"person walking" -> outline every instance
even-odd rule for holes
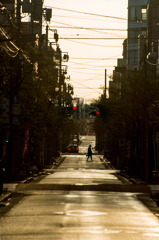
[[[92,155],[91,144],[88,148],[88,149],[87,162],[90,156],[91,160],[92,162],[93,160],[92,159]]]

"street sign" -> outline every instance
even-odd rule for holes
[[[18,103],[20,102],[20,97],[17,95],[16,94],[13,98],[13,103],[17,104]]]

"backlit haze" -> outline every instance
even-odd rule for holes
[[[74,88],[74,97],[82,97],[86,99],[98,98],[103,92],[100,88],[104,86],[105,76],[105,69],[107,69],[107,86],[109,79],[109,75],[113,73],[114,66],[117,66],[117,58],[122,58],[122,54],[123,48],[122,44],[127,35],[126,28],[127,30],[127,0],[79,0],[81,1],[73,0],[44,0],[44,7],[52,8],[52,19],[49,25],[50,29],[57,29],[59,36],[59,45],[63,53],[64,52],[68,52],[69,56],[69,62],[67,63],[68,69],[68,75],[70,75],[70,82]],[[49,31],[49,37],[50,41],[53,41],[53,32]]]

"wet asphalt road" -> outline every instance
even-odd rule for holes
[[[80,147],[80,154],[72,155],[64,155],[65,159],[61,165],[56,169],[48,170],[48,174],[45,177],[37,179],[29,184],[22,184],[18,185],[14,193],[21,196],[16,203],[3,216],[0,220],[0,239],[18,240],[33,239],[38,240],[42,239],[75,240],[124,240],[150,240],[159,239],[159,220],[151,211],[138,200],[138,196],[143,195],[140,193],[148,194],[150,189],[146,186],[135,186],[125,180],[121,182],[116,176],[116,170],[106,169],[99,156],[93,155],[93,161],[86,162],[86,158],[85,154],[90,143],[94,148],[94,136],[81,137],[83,142]],[[3,210],[1,206],[0,213]]]

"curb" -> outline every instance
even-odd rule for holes
[[[134,184],[147,185],[146,182],[139,180],[137,180],[131,177],[124,173],[121,172],[119,173],[118,174],[124,177],[128,180]]]
[[[111,163],[111,161],[109,161],[105,158],[103,157],[102,159],[100,156],[100,159],[103,163],[106,169],[107,168],[108,168],[116,170]]]
[[[0,202],[3,202],[4,201],[11,196],[12,193],[10,192],[6,192],[8,193],[5,193],[1,195],[0,196]]]
[[[46,170],[42,171],[37,174],[33,174],[33,176],[27,178],[19,182],[19,184],[26,184],[30,182],[35,178],[44,174],[46,174]],[[61,156],[55,160],[57,161],[55,162],[54,162],[51,168],[51,169],[55,169],[64,161],[65,157],[61,157]]]
[[[53,164],[51,168],[51,169],[55,169],[64,161],[65,157],[60,157],[55,161],[57,162]]]
[[[120,172],[117,173],[117,175],[119,175],[125,178],[133,184],[135,184],[138,185],[136,184],[146,185],[146,183],[142,181],[138,180],[140,181],[138,181],[135,179],[120,171]],[[116,169],[111,163],[111,161],[109,161],[104,157],[99,159],[103,162],[104,162],[105,167],[110,167],[112,169],[116,170]]]
[[[20,184],[26,184],[30,182],[35,178],[44,174],[46,174],[47,171],[45,170],[38,173],[39,174],[34,174],[34,175],[23,180],[18,183]],[[0,196],[0,203],[1,203],[7,199],[11,196],[12,192],[6,192],[1,195]],[[54,165],[53,164],[52,169],[55,168],[56,168],[64,161],[65,157],[59,157],[56,161],[56,165]]]
[[[42,171],[42,172],[37,173],[39,174],[33,174],[33,176],[27,178],[19,182],[19,184],[25,184],[30,182],[35,178],[39,176],[41,176],[41,175],[46,173],[46,171]]]

